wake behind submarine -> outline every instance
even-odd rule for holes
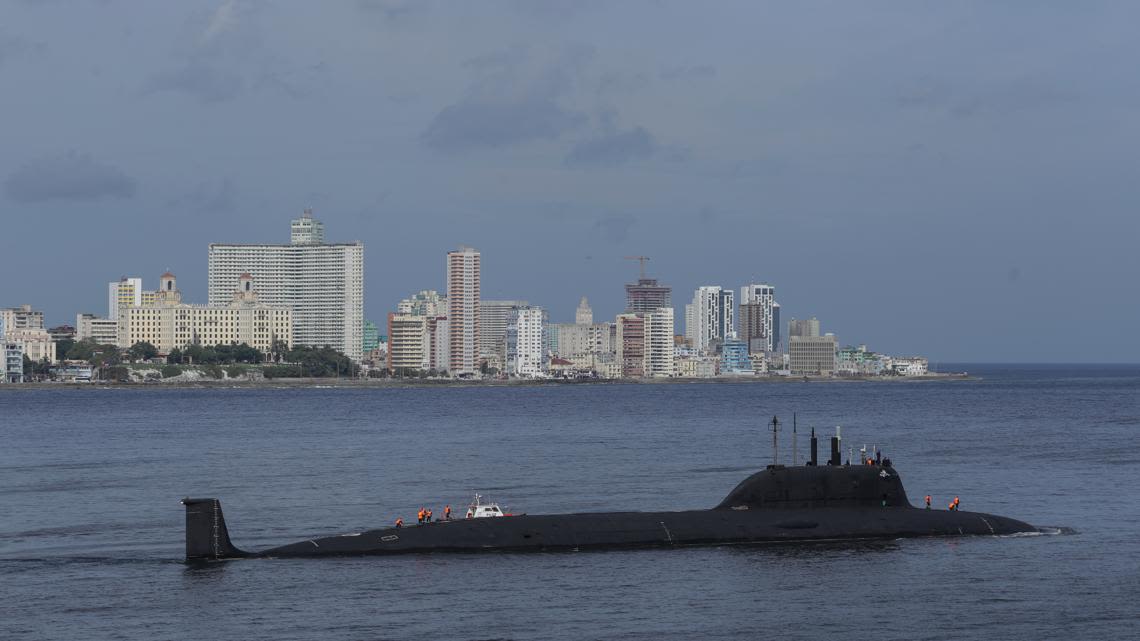
[[[1038,531],[1031,525],[1014,519],[976,512],[916,508],[910,504],[899,475],[889,459],[867,458],[857,465],[841,464],[839,427],[831,442],[831,455],[825,466],[817,464],[818,441],[812,429],[809,460],[803,465],[784,466],[776,463],[778,420],[773,417],[773,464],[741,481],[714,509],[664,512],[618,512],[506,516],[494,508],[494,518],[469,518],[439,521],[310,539],[253,553],[240,550],[231,543],[218,498],[185,498],[187,562],[225,559],[373,555],[427,552],[528,551],[639,548],[784,542],[800,542],[945,536],[1000,535]]]

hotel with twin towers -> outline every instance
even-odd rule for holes
[[[242,275],[248,273],[256,284],[258,298],[262,303],[273,306],[287,306],[293,309],[293,344],[318,347],[329,346],[340,351],[356,361],[361,361],[364,328],[363,243],[359,241],[348,243],[325,243],[324,225],[307,208],[300,218],[291,220],[289,244],[234,244],[214,243],[209,245],[208,276],[208,305],[223,306],[230,301]]]

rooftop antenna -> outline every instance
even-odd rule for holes
[[[639,255],[637,256],[625,256],[624,258],[628,260],[635,260],[639,261],[640,269],[640,279],[645,279],[645,262],[651,259],[647,256],[643,256]]]
[[[794,411],[793,416],[792,454],[793,467],[794,466],[798,465],[798,457],[797,434],[797,425],[796,414]]]
[[[770,424],[773,437],[773,448],[772,452],[773,460],[772,466],[778,465],[778,441],[779,421],[777,417],[774,415]]]

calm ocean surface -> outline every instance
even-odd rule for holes
[[[527,639],[658,638],[1095,639],[1140,637],[1140,366],[957,366],[985,378],[967,382],[607,385],[500,388],[329,389],[112,389],[0,390],[0,639]],[[898,467],[913,502],[930,492],[939,507],[958,494],[965,509],[1012,516],[1060,533],[1026,537],[895,541],[872,544],[761,546],[612,552],[446,555],[310,560],[250,560],[192,568],[183,565],[183,495],[220,497],[234,543],[248,550],[411,519],[420,505],[464,507],[475,490],[522,513],[713,507],[743,477],[771,461],[766,421],[778,413],[790,429],[793,410],[799,414],[801,456],[807,452],[806,428],[813,424],[827,435],[840,423],[847,445],[878,444]],[[782,456],[789,456],[790,433],[781,434]]]

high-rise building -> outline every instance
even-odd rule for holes
[[[514,376],[529,377],[541,376],[545,369],[545,361],[543,333],[543,309],[535,307],[513,307],[509,313],[505,335],[506,355],[505,363],[507,373]]]
[[[428,316],[427,325],[429,341],[429,370],[435,370],[439,373],[447,373],[450,363],[450,342],[449,335],[450,327],[446,315]]]
[[[671,287],[658,284],[657,279],[647,278],[643,276],[635,283],[625,284],[626,298],[626,313],[647,313],[659,308],[672,307],[671,296]]]
[[[836,353],[838,345],[837,339],[832,333],[824,336],[789,336],[789,347],[790,371],[792,375],[830,375],[836,370]]]
[[[586,296],[583,296],[576,310],[575,317],[575,323],[581,325],[589,325],[593,324],[593,313]]]
[[[783,352],[783,346],[781,332],[781,305],[777,302],[773,302],[771,310],[772,314],[773,351],[778,352]]]
[[[373,321],[365,321],[364,326],[362,340],[362,352],[366,354],[378,348],[380,343],[378,327]]]
[[[809,319],[791,319],[789,322],[789,329],[788,333],[789,337],[820,337],[820,324],[818,319],[813,317]]]
[[[479,357],[498,367],[505,363],[506,354],[505,337],[512,309],[529,307],[529,302],[520,300],[484,300],[480,302],[479,321]]]
[[[644,314],[632,313],[626,313],[616,316],[616,359],[619,369],[619,375],[624,378],[641,378],[645,376],[645,319]]]
[[[478,371],[480,346],[480,292],[481,254],[471,247],[461,247],[457,250],[448,252],[446,261],[448,314],[450,348],[448,372],[453,376],[471,375]]]
[[[739,307],[740,327],[738,336],[746,345],[750,354],[764,354],[768,351],[767,347],[769,343],[767,333],[769,329],[766,322],[768,309],[761,303],[741,303]]]
[[[645,315],[645,333],[646,337],[645,360],[645,376],[655,378],[671,377],[675,375],[674,342],[674,311],[672,307],[661,307]]]
[[[397,310],[399,314],[419,315],[431,317],[446,316],[448,312],[447,299],[434,290],[423,290],[403,300],[398,303]]]
[[[686,326],[686,337],[699,352],[712,352],[728,338],[735,336],[735,309],[733,291],[719,286],[702,286],[696,290],[691,304],[686,306],[686,320],[691,324]]]
[[[399,373],[409,370],[428,370],[431,364],[430,336],[428,328],[428,316],[388,313],[388,338],[387,367],[390,372]]]
[[[363,339],[364,271],[364,244],[358,241],[351,243],[325,243],[322,224],[308,213],[291,222],[291,244],[209,244],[208,304],[213,308],[228,305],[241,274],[248,273],[256,281],[259,301],[270,306],[286,306],[292,308],[293,338],[294,344],[319,347],[330,346],[357,361],[361,360]]]
[[[763,352],[772,352],[776,350],[778,330],[774,327],[775,286],[765,283],[753,284],[741,288],[740,304],[759,305],[758,316],[752,326],[762,328]],[[750,340],[750,353],[760,353],[752,345]],[[746,340],[758,338],[754,336],[742,337]]]
[[[295,245],[314,244],[324,244],[324,224],[312,217],[312,208],[306,208],[300,218],[291,221],[291,226],[290,243]]]
[[[167,272],[160,278],[160,287],[152,304],[121,308],[117,332],[120,348],[128,348],[138,342],[151,343],[163,354],[192,345],[246,344],[269,356],[276,344],[292,347],[292,309],[282,306],[271,306],[261,301],[253,278],[248,274],[241,274],[231,293],[229,303],[223,306],[203,306],[183,303],[173,274]]]

